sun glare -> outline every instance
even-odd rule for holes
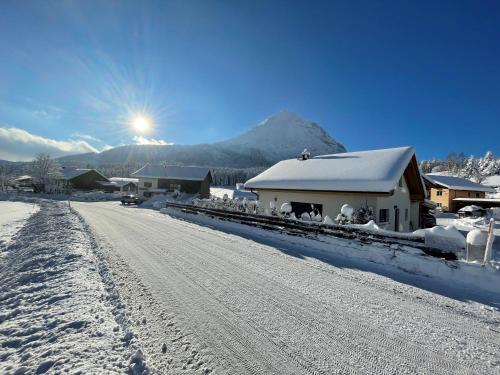
[[[152,123],[150,119],[146,116],[142,115],[138,115],[133,118],[132,125],[135,131],[139,132],[140,133],[144,133],[151,129],[152,125]]]

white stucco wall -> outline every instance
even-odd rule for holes
[[[347,203],[356,208],[366,205],[374,207],[376,206],[377,197],[368,195],[364,196],[359,194],[345,194],[321,192],[287,191],[279,191],[263,190],[258,192],[259,200],[264,208],[270,208],[270,201],[275,201],[276,197],[276,207],[279,208],[284,202],[298,202],[320,204],[323,206],[323,217],[327,215],[334,219],[335,219],[340,212],[341,206]]]
[[[378,224],[383,228],[390,230],[395,230],[395,211],[394,206],[399,207],[399,231],[405,232],[410,230],[410,222],[413,222],[413,230],[417,229],[418,223],[418,203],[412,205],[410,199],[409,191],[403,177],[403,181],[402,187],[396,186],[394,190],[394,194],[390,196],[385,195],[379,196],[371,194],[355,193],[344,193],[303,191],[264,190],[257,191],[259,200],[264,208],[270,208],[270,201],[275,201],[278,209],[284,202],[298,202],[320,204],[323,206],[323,217],[327,215],[335,219],[340,212],[342,205],[349,204],[356,209],[366,205],[374,208]],[[389,222],[380,224],[379,215],[379,209],[389,209]],[[408,214],[405,218],[405,210],[408,210]]]
[[[399,208],[399,224],[398,231],[403,232],[408,232],[410,227],[411,215],[411,204],[408,187],[404,178],[402,178],[402,187],[398,186],[395,187],[393,195],[386,197],[377,197],[377,221],[382,228],[390,230],[395,230],[396,218],[396,213],[395,206]],[[381,209],[389,209],[389,220],[387,224],[380,223],[379,218],[379,213]],[[404,213],[407,209],[407,215]]]
[[[148,178],[141,178],[143,177],[139,178],[138,189],[138,195],[142,197],[144,197],[144,192],[146,192],[151,189],[157,189],[158,187],[158,179]],[[152,184],[152,186],[147,188],[146,188],[144,184],[148,182]]]

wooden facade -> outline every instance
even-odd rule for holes
[[[485,192],[481,191],[467,190],[461,190],[451,189],[441,185],[432,182],[425,178],[425,183],[427,187],[430,192],[430,199],[437,203],[437,208],[443,211],[448,212],[456,212],[460,208],[454,200],[456,198],[485,198]]]

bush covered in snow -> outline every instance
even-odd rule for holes
[[[365,224],[370,222],[371,221],[375,221],[375,213],[373,207],[365,205],[354,211],[353,215],[352,216],[352,222],[355,224]]]
[[[200,207],[224,210],[247,213],[254,214],[264,214],[265,212],[261,206],[260,202],[251,200],[247,200],[246,198],[240,199],[231,199],[226,195],[222,198],[214,196],[207,199],[194,199],[192,203],[196,206]]]

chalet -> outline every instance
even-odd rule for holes
[[[466,179],[452,176],[436,174],[428,174],[423,176],[427,188],[430,192],[430,199],[436,203],[438,209],[447,212],[456,212],[461,208],[468,205],[474,204],[478,205],[482,201],[487,203],[489,200],[485,199],[485,194],[494,192],[493,188],[476,183]]]
[[[148,164],[131,175],[139,180],[138,187],[140,197],[148,198],[154,195],[163,194],[175,191],[184,192],[190,194],[198,194],[204,198],[210,197],[210,185],[212,181],[212,177],[209,168],[192,166],[153,165]]]
[[[426,192],[418,167],[413,146],[397,148],[326,155],[309,158],[304,153],[302,158],[285,160],[278,163],[245,183],[245,188],[257,192],[259,201],[265,206],[275,205],[277,208],[287,201],[298,218],[301,213],[311,211],[312,206],[324,216],[336,218],[344,204],[348,204],[356,209],[368,206],[374,209],[379,226],[388,230],[408,231],[420,228],[422,221],[421,213],[425,204]]]
[[[110,182],[105,176],[95,169],[83,169],[63,167],[60,172],[51,174],[49,177],[49,181],[45,188],[47,192],[54,194],[68,194],[75,190],[80,191],[102,190],[102,182]]]

